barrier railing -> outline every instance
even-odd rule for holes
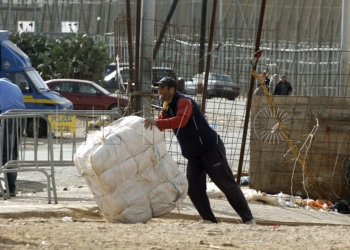
[[[0,115],[1,128],[0,131],[0,157],[2,160],[2,166],[0,169],[0,174],[3,173],[4,177],[5,185],[7,192],[4,192],[2,185],[0,185],[0,190],[4,199],[10,198],[10,191],[8,179],[8,174],[20,172],[31,171],[36,171],[41,172],[46,176],[47,180],[48,202],[50,205],[51,201],[51,196],[50,177],[52,184],[52,188],[56,204],[57,202],[57,196],[54,171],[53,158],[53,144],[51,135],[47,137],[48,153],[48,159],[45,165],[49,167],[51,174],[48,173],[47,170],[39,167],[44,165],[39,164],[36,157],[31,163],[23,161],[24,157],[23,145],[25,145],[26,137],[24,133],[27,123],[27,118],[33,119],[35,128],[37,119],[41,119],[45,121],[49,124],[48,118],[41,114],[27,114],[19,113],[17,114],[5,113]],[[34,150],[37,150],[38,144],[37,132],[35,132],[33,137],[34,141]],[[52,134],[52,129],[50,124],[48,127],[48,133]]]
[[[0,174],[4,174],[4,180],[7,193],[4,192],[2,185],[0,185],[0,190],[4,199],[9,199],[10,197],[7,173],[13,173],[29,171],[36,171],[41,172],[45,175],[47,183],[48,203],[51,204],[51,185],[55,204],[58,204],[57,197],[55,175],[55,167],[64,166],[74,166],[74,155],[78,145],[85,142],[89,132],[93,133],[96,129],[106,125],[121,117],[114,111],[97,110],[89,111],[63,110],[58,111],[46,110],[39,110],[13,110],[0,115],[1,126],[0,133],[1,142],[0,147],[0,156],[3,161],[0,170]],[[28,129],[32,129],[31,137],[28,136]],[[46,136],[42,133],[42,129],[46,131]]]

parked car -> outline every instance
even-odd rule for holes
[[[116,63],[111,63],[105,67],[105,76],[109,75],[111,73],[116,70]],[[124,63],[119,63],[119,67],[122,68],[127,68],[129,67],[128,64]]]
[[[122,92],[126,90],[127,82],[127,78],[128,80],[130,76],[129,73],[129,68],[120,68],[120,76],[116,76],[116,70],[115,70],[104,78],[104,82],[100,85],[109,91],[111,92],[115,92],[116,90],[120,90]],[[178,79],[173,69],[166,67],[153,67],[152,70],[152,83],[158,82],[160,80],[164,77],[171,77],[175,79],[177,81],[178,85],[178,91],[182,92],[183,91],[184,81],[180,79]],[[155,93],[157,93],[157,87],[153,87],[152,90]]]
[[[116,74],[116,70],[113,71],[106,76],[105,76],[104,80],[101,84],[102,87],[109,91],[114,93],[114,92],[118,90],[122,92],[121,93],[126,92],[127,85],[127,81],[129,78],[129,68],[120,68],[120,76],[117,77]]]
[[[207,94],[208,98],[219,97],[226,98],[230,100],[234,100],[240,94],[240,90],[237,83],[234,83],[230,77],[226,75],[213,73],[209,73],[208,81]],[[190,95],[195,95],[198,93],[202,93],[202,89],[204,85],[204,79],[205,73],[201,74],[198,74],[189,80],[184,83],[184,93]]]
[[[97,84],[91,81],[82,80],[74,79],[53,79],[45,82],[52,91],[56,91],[69,100],[73,103],[75,110],[115,110],[122,113],[124,108],[128,105],[128,98],[124,95],[111,93]]]

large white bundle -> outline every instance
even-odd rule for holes
[[[161,215],[170,211],[179,206],[187,193],[188,185],[186,177],[180,172],[177,165],[166,151],[166,146],[162,134],[158,128],[148,129],[143,129],[143,119],[136,116],[130,116],[118,120],[88,138],[86,142],[78,148],[74,158],[75,165],[79,173],[83,176],[94,196],[96,202],[103,213],[107,221],[112,222],[134,223],[147,221],[153,217]]]

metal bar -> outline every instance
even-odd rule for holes
[[[331,17],[332,13],[334,9],[334,5],[332,4],[331,3],[330,10],[328,13],[325,24],[325,28],[323,30],[321,37],[325,37],[327,36],[327,32],[330,28],[331,33],[330,31],[330,45],[332,42],[332,37],[333,39],[332,34],[333,36],[332,31],[332,26],[333,22],[332,24],[333,19]]]
[[[7,22],[8,16],[8,12],[5,12],[5,16],[3,11],[1,17],[2,21],[3,25],[2,25],[4,29],[5,29]],[[4,7],[6,11],[8,8],[8,7]]]
[[[176,8],[177,4],[179,0],[174,0],[172,4],[168,14],[164,23],[163,22],[163,26],[153,51],[153,59],[154,61],[156,57],[158,52],[161,45],[161,43],[165,35],[167,29],[169,25],[171,19]]]
[[[81,10],[83,21],[85,32],[87,32],[87,27],[85,17],[84,7],[83,0],[80,0],[80,4],[81,8],[80,8]],[[80,24],[79,26],[81,26]]]
[[[92,9],[92,4],[94,3],[90,2],[89,8],[88,10],[88,14],[87,21],[88,19],[87,24],[87,33],[90,29],[90,25],[92,19],[94,23],[95,21],[96,23],[96,18],[95,16],[91,17]]]
[[[297,51],[298,45],[299,47],[300,31],[300,16],[301,18],[300,11],[300,0],[297,1],[296,12],[297,12],[296,17],[296,26],[295,43],[295,48]],[[297,53],[296,56],[297,60],[296,65],[293,72],[295,76],[295,82],[298,83],[299,81],[298,82],[299,77],[298,72],[299,58],[299,54],[298,52],[294,52]],[[297,84],[296,87],[298,86]]]
[[[322,36],[321,38],[322,30],[322,19],[323,11],[322,13],[323,0],[320,0],[319,3],[319,13],[318,18],[317,31],[318,35],[317,33],[318,45],[320,46],[322,42]]]
[[[112,0],[110,0],[109,3],[108,14],[107,19],[107,23],[105,33],[108,33],[109,29],[109,22],[110,18],[111,6]]]
[[[248,8],[248,3],[245,7],[245,10],[244,17],[246,17],[248,21],[248,26],[252,31],[253,32],[257,29],[256,25],[257,25],[255,21],[256,15],[256,7],[257,3],[256,0],[255,1],[255,6],[250,8]],[[250,12],[250,16],[249,18],[249,13],[247,12]]]
[[[57,204],[58,203],[56,187],[55,179],[54,162],[53,143],[53,141],[52,136],[48,136],[48,145],[51,145],[49,154],[50,156],[50,157],[51,177],[53,193],[54,194],[55,204]],[[51,124],[47,118],[45,117],[48,127],[48,135],[52,135],[52,128]],[[51,203],[51,197],[48,198],[50,198],[49,203]],[[48,195],[49,196],[50,196],[49,192]],[[51,190],[47,191],[50,192],[50,191]],[[48,186],[49,188],[49,185]]]
[[[202,13],[201,18],[200,37],[200,49],[199,56],[198,73],[202,74],[204,71],[204,61],[205,43],[206,24],[206,18],[207,4],[207,0],[203,0],[202,3]]]
[[[35,10],[34,7],[30,7],[18,6],[12,6],[11,9],[13,11],[18,11],[31,12]],[[8,9],[8,7],[4,7],[2,6],[1,5],[0,10],[7,11]],[[13,0],[8,1],[13,3]],[[40,10],[40,7],[39,8]]]
[[[243,11],[239,0],[237,0],[237,4],[241,13],[242,17],[242,20],[245,26],[245,29],[248,35],[249,40],[250,40],[253,38],[250,36],[249,29],[245,16]],[[247,8],[248,5],[244,6],[246,7],[245,9],[247,9]]]
[[[14,25],[13,27],[15,31],[16,29],[16,24],[19,22],[17,21],[22,19],[23,18],[24,20],[23,14],[24,13],[20,11],[16,11],[14,16],[14,20],[13,21]],[[18,1],[17,6],[20,7],[20,5],[23,6],[23,2],[19,3]]]
[[[279,26],[277,25],[279,25],[278,14],[277,16],[278,12],[278,0],[275,0],[274,10],[274,14],[275,18],[274,19],[275,25],[274,30],[275,28],[274,33],[274,45],[273,49],[277,50],[278,38],[278,30]],[[273,59],[276,64],[277,57],[276,53],[274,53],[274,59]]]
[[[348,82],[349,66],[349,57],[348,53],[349,49],[349,23],[350,19],[348,14],[350,9],[350,1],[346,0],[343,0],[342,5],[342,12],[341,17],[342,15],[341,32],[341,47],[342,53],[341,68],[340,89],[341,89],[340,93],[343,93],[344,96],[347,96],[347,92],[346,83]]]
[[[62,30],[62,9],[61,11],[58,3],[58,0],[56,2],[56,8],[58,23],[59,30],[60,34]],[[59,5],[62,6],[62,4]]]
[[[103,0],[101,0],[99,10],[99,16],[101,19],[102,15],[102,10]],[[99,34],[100,26],[101,21],[99,21],[97,27],[97,33],[96,31],[97,35]]]
[[[11,21],[11,15],[12,11],[11,11],[13,3],[13,0],[10,0],[8,4],[9,5],[9,9],[8,22],[8,30],[11,31],[11,25],[10,27]]]
[[[253,91],[254,87],[255,77],[251,75],[249,92],[248,93],[247,100],[247,104],[245,116],[244,127],[242,138],[242,143],[240,153],[239,163],[238,167],[237,178],[237,183],[240,183],[240,180],[242,172],[243,164],[245,149],[247,134],[249,123],[250,114],[252,98]],[[265,10],[266,2],[266,0],[262,0],[260,12],[259,22],[255,46],[255,51],[259,50],[263,23]],[[252,67],[255,72],[256,69],[256,65]]]
[[[60,32],[62,30],[61,25],[62,27],[62,22],[63,18],[62,20],[62,15],[64,8],[64,3],[63,1],[60,5],[60,15],[59,22]]]
[[[49,20],[49,24],[50,22],[49,27],[49,32],[53,32],[53,19],[52,21],[53,15],[52,17],[51,11],[52,11],[53,11],[54,6],[52,4],[52,10],[50,9],[50,6],[48,2],[47,3],[48,10]]]
[[[117,33],[117,26],[116,28],[117,19],[115,19],[113,24],[114,26],[114,54],[115,52],[114,57],[116,68],[117,66],[118,61],[117,63],[118,52],[117,50],[118,46]]]
[[[24,114],[22,109],[17,111],[12,113],[8,112],[1,115],[1,120],[7,122],[2,122],[2,124],[7,124],[10,119],[14,120],[17,119],[16,125],[12,122],[12,131],[17,131],[16,134],[18,135],[11,134],[6,131],[7,135],[6,147],[11,150],[7,150],[7,161],[5,165],[0,168],[0,173],[4,173],[5,181],[5,185],[8,191],[9,190],[7,177],[6,173],[11,172],[35,171],[39,171],[44,173],[47,178],[48,194],[48,203],[51,204],[51,199],[50,176],[53,184],[52,190],[53,190],[56,204],[57,202],[57,195],[55,181],[53,158],[53,148],[52,137],[48,135],[48,141],[47,146],[51,149],[49,154],[51,159],[50,163],[51,171],[51,175],[47,174],[46,169],[38,169],[38,157],[37,159],[38,151],[38,140],[36,131],[35,129],[34,136],[34,162],[30,165],[36,168],[34,169],[30,169],[20,168],[26,164],[23,159],[19,160],[15,159],[11,161],[13,150],[12,152],[13,142],[13,136],[16,136],[17,144],[17,151],[21,144],[22,131],[22,125],[20,121],[27,118],[34,118],[34,128],[37,119],[44,119],[48,125],[48,134],[52,135],[52,130],[51,125],[47,117],[41,114],[36,113],[31,113],[25,112]],[[0,134],[4,132],[4,131],[0,131]],[[4,146],[2,143],[0,147]],[[8,154],[10,151],[11,158],[9,154]],[[2,149],[0,154],[2,154]],[[48,164],[44,165],[47,166]],[[6,194],[9,195],[9,193]]]
[[[68,20],[66,21],[70,20],[69,17],[69,13],[71,13],[71,8],[69,6],[69,0],[66,0],[66,5],[63,6],[64,13],[62,10],[62,15],[62,20]]]
[[[202,95],[202,99],[201,110],[204,115],[205,112],[205,108],[207,92],[208,82],[209,74],[211,59],[212,52],[212,47],[214,32],[215,20],[216,16],[217,0],[213,0],[212,14],[210,28],[209,40],[208,45],[208,50],[206,64],[205,74],[203,90]]]
[[[130,0],[126,0],[127,14],[127,27],[128,45],[128,49],[129,57],[128,55],[129,61],[129,76],[132,81],[134,80],[133,64],[133,58],[132,43],[132,39],[131,14]]]
[[[137,0],[136,15],[136,26],[135,51],[135,76],[134,74],[135,80],[135,90],[138,91],[140,90],[139,85],[139,80],[140,58],[140,42],[141,18],[141,0]],[[134,111],[139,111],[141,107],[140,108],[139,102],[140,104],[140,96],[136,96],[138,97],[134,99]]]

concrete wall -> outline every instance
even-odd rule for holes
[[[349,179],[350,175],[345,173],[349,164],[345,164],[350,153],[350,98],[332,97],[305,97],[295,96],[271,97],[285,125],[285,129],[290,135],[290,141],[280,139],[284,137],[281,127],[270,111],[268,102],[265,96],[253,96],[251,119],[250,162],[250,172],[251,188],[274,194],[281,192],[295,195],[298,192],[313,199],[321,198],[313,182],[317,180],[328,199],[333,200],[349,195],[349,187],[346,181],[346,175]],[[302,165],[297,159],[297,155],[290,149],[295,144],[296,152],[300,152],[300,157],[305,159],[305,166],[311,171],[312,176],[306,175]],[[317,117],[319,126],[317,132],[315,126]],[[313,137],[307,135],[316,130]],[[272,133],[271,127],[277,129]]]

